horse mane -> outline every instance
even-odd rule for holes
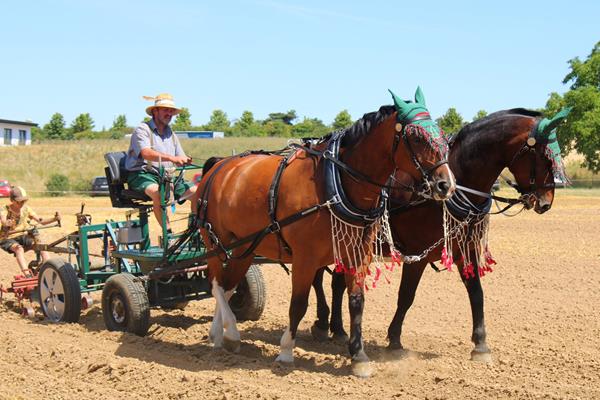
[[[524,118],[522,117],[537,118],[544,115],[540,112],[523,108],[512,108],[514,109],[503,110],[495,112],[473,122],[469,123],[464,126],[454,135],[449,138],[450,143],[452,144],[470,135],[472,131],[483,131],[485,126],[487,126],[495,122],[500,119],[513,118]]]
[[[347,147],[352,146],[365,136],[371,129],[381,123],[396,111],[395,105],[382,105],[378,111],[364,114],[363,117],[358,120],[351,126],[342,130],[343,134],[341,145],[341,147]],[[323,143],[331,139],[335,131],[327,134],[320,139],[318,143]]]

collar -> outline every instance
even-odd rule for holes
[[[172,131],[170,125],[167,125],[165,128],[164,135],[161,135],[157,128],[157,127],[153,118],[149,120],[151,121],[146,122],[146,123],[150,129],[152,131],[158,135],[158,136],[167,137],[171,134],[172,134]]]

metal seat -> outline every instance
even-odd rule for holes
[[[104,157],[108,165],[105,169],[105,173],[107,178],[112,206],[118,208],[146,208],[150,206],[151,198],[144,193],[127,189],[125,186],[127,182],[127,176],[128,172],[124,166],[126,156],[126,152],[123,151],[119,152],[114,152],[106,153]]]

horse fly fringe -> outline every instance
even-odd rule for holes
[[[382,216],[371,225],[361,226],[351,224],[341,219],[331,212],[332,239],[335,271],[339,273],[345,273],[355,276],[356,283],[365,290],[374,289],[382,278],[388,283],[392,282],[388,276],[394,269],[395,265],[400,265],[402,261],[400,253],[394,248],[387,207]],[[391,261],[388,265],[383,256],[386,245],[392,254]]]
[[[455,244],[461,254],[458,263],[463,263],[463,269],[462,274],[465,279],[474,278],[476,273],[482,278],[487,272],[493,272],[492,265],[496,264],[489,249],[489,215],[482,216],[474,215],[470,215],[463,221],[457,219],[450,213],[444,203],[443,221],[444,231],[444,246],[441,259],[442,265],[450,271],[455,263],[453,259],[452,252]],[[470,248],[474,249],[475,260],[471,259]],[[477,271],[475,271],[475,265],[477,265]]]

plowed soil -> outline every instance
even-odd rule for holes
[[[407,317],[403,334],[404,353],[387,353],[386,330],[394,312],[400,272],[396,272],[391,283],[368,292],[364,316],[365,348],[375,367],[375,375],[366,380],[351,376],[345,344],[315,342],[308,331],[315,317],[314,296],[299,329],[295,367],[282,366],[274,362],[287,321],[291,279],[279,266],[265,265],[263,271],[269,293],[265,311],[260,321],[239,323],[243,343],[239,355],[213,349],[207,339],[214,308],[213,299],[190,303],[184,311],[152,310],[150,333],[145,337],[106,331],[98,303],[83,312],[79,324],[53,324],[43,320],[39,306],[33,319],[22,318],[10,294],[0,302],[0,399],[181,399],[318,399],[322,398],[423,399],[600,399],[600,198],[560,192],[551,211],[541,216],[527,211],[515,217],[493,216],[490,247],[498,263],[496,270],[483,278],[488,343],[492,351],[493,363],[470,362],[471,315],[467,296],[457,273],[438,273],[426,270],[414,304]],[[74,226],[73,214],[79,210],[79,198],[33,199],[30,204],[44,217],[58,210],[65,216],[65,227],[42,231],[45,239],[57,238]],[[120,217],[121,211],[111,209],[107,198],[86,200],[95,222]],[[18,270],[13,256],[0,253],[0,282],[7,286]]]

